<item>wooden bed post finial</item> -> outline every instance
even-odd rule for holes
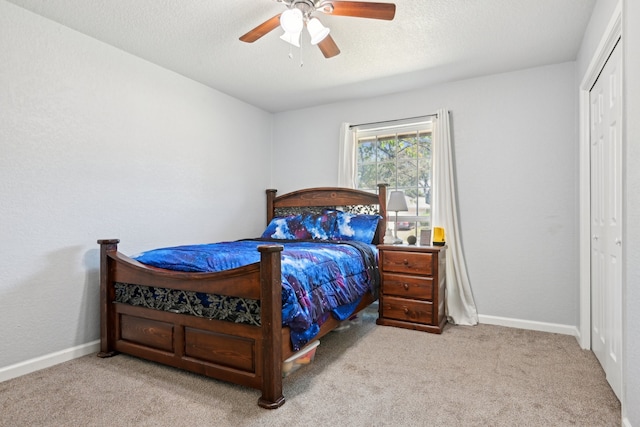
[[[379,223],[378,228],[378,241],[377,243],[382,244],[384,240],[384,236],[386,232],[387,224],[386,226],[387,218],[387,206],[386,208],[387,200],[387,196],[386,196],[388,184],[384,183],[378,183],[379,212],[380,216],[382,217]]]
[[[274,200],[276,196],[277,190],[275,189],[268,189],[266,190],[267,198],[267,220],[266,224],[268,225],[271,221],[275,215],[274,206]]]

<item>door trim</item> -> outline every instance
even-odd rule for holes
[[[590,126],[589,115],[590,111],[589,94],[606,62],[622,35],[622,5],[619,1],[617,6],[589,65],[579,89],[580,140],[579,159],[580,163],[579,184],[580,188],[579,217],[579,246],[580,308],[579,333],[578,340],[582,349],[591,349],[591,280],[590,255],[591,241],[590,224],[591,220],[590,211],[591,207],[590,192]]]

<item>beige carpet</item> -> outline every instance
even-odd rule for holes
[[[593,353],[581,350],[574,337],[486,325],[472,327],[450,326],[440,335],[375,325],[376,311],[370,310],[346,331],[332,333],[322,340],[313,363],[287,377],[284,382],[285,406],[272,411],[259,408],[256,403],[260,394],[257,390],[233,385],[122,355],[107,359],[87,356],[18,378],[0,383],[0,426],[327,426],[331,425],[354,426],[617,426],[621,424],[620,404],[608,385]]]

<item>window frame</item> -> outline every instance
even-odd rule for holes
[[[370,190],[369,186],[362,186],[360,170],[362,166],[360,151],[361,140],[372,139],[376,142],[385,137],[392,135],[396,143],[396,151],[393,158],[394,162],[393,182],[386,182],[391,190],[401,190],[405,192],[409,212],[398,212],[397,217],[398,223],[409,224],[409,234],[413,234],[412,229],[417,236],[420,229],[431,229],[432,203],[431,195],[426,194],[431,192],[433,179],[433,123],[431,117],[412,119],[358,126],[352,127],[355,152],[353,161],[355,176],[355,187],[359,189]],[[406,135],[413,134],[412,138],[416,138],[421,134],[428,134],[429,141],[428,150],[427,180],[430,184],[425,194],[421,194],[420,178],[420,157],[414,157],[417,169],[415,186],[410,187],[399,185],[398,176],[398,147],[397,143],[399,135]],[[375,164],[376,168],[376,177],[374,185],[387,180],[381,180],[378,167],[381,163],[377,157],[373,163],[365,163],[370,165]],[[395,229],[396,212],[389,212],[389,224]],[[406,192],[413,189],[415,197],[411,198]],[[424,203],[421,204],[420,198],[425,198]]]

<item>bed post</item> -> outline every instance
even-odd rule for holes
[[[264,245],[257,247],[261,254],[260,270],[261,294],[262,361],[262,383],[261,387],[262,395],[258,401],[258,405],[267,409],[276,409],[285,403],[282,391],[282,294],[281,271],[281,253],[284,247],[277,245]]]
[[[266,224],[268,225],[273,218],[275,213],[274,210],[274,200],[276,196],[277,190],[275,189],[268,189],[266,190],[267,198],[267,220]]]
[[[113,302],[115,298],[113,285],[112,287],[110,283],[110,266],[108,254],[117,251],[117,245],[120,239],[105,239],[96,241],[100,246],[100,316],[100,350],[97,357],[110,357],[118,353],[113,349],[115,339],[113,330],[114,320],[114,306]]]
[[[386,231],[387,227],[386,223],[387,219],[387,200],[386,193],[388,184],[384,183],[378,184],[379,213],[382,218],[379,223],[378,230],[378,241],[377,243],[382,244]]]

